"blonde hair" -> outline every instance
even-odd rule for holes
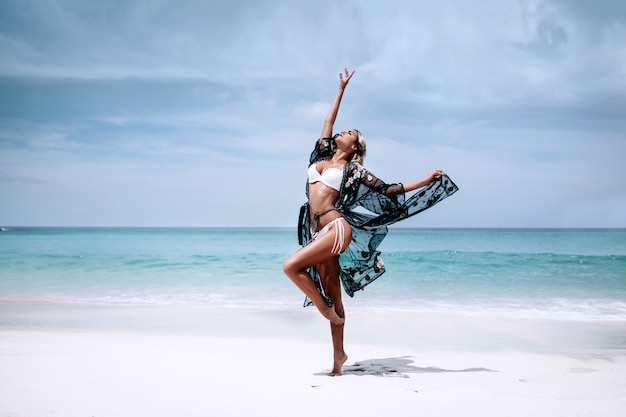
[[[366,143],[364,135],[358,130],[354,129],[357,134],[357,138],[356,143],[358,148],[352,155],[351,162],[356,162],[363,165],[366,154]]]

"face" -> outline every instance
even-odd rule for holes
[[[357,132],[356,130],[346,130],[339,133],[336,138],[336,143],[340,144],[349,149],[351,149],[354,147],[355,150],[359,148]]]

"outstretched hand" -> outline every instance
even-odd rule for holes
[[[339,73],[340,83],[340,88],[344,89],[347,85],[349,81],[356,71],[354,70],[350,73],[348,69],[346,68],[344,69],[345,73],[345,79],[342,73]]]
[[[438,169],[431,171],[426,177],[425,179],[427,183],[428,184],[429,184],[440,178],[444,173],[442,170]]]

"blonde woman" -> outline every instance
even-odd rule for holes
[[[355,129],[345,130],[333,136],[333,128],[345,89],[355,73],[346,69],[344,74],[339,73],[339,88],[324,122],[321,134],[310,157],[306,190],[308,200],[301,208],[299,223],[299,242],[304,246],[285,261],[283,267],[284,272],[306,296],[305,305],[312,303],[330,323],[334,354],[331,375],[340,375],[342,366],[347,359],[343,344],[345,313],[342,301],[341,285],[351,297],[385,272],[377,247],[387,233],[387,225],[411,216],[430,207],[455,192],[457,188],[447,176],[439,169],[431,171],[422,179],[404,184],[388,184],[379,179],[363,167],[366,150],[366,143],[362,133]],[[405,193],[427,187],[406,200]],[[361,206],[373,214],[354,210]]]

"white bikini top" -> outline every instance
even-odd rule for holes
[[[317,169],[316,164],[312,164],[308,169],[308,182],[313,183],[321,181],[325,185],[338,191],[340,190],[341,183],[343,178],[343,173],[341,169],[335,168],[327,168],[321,175]]]

